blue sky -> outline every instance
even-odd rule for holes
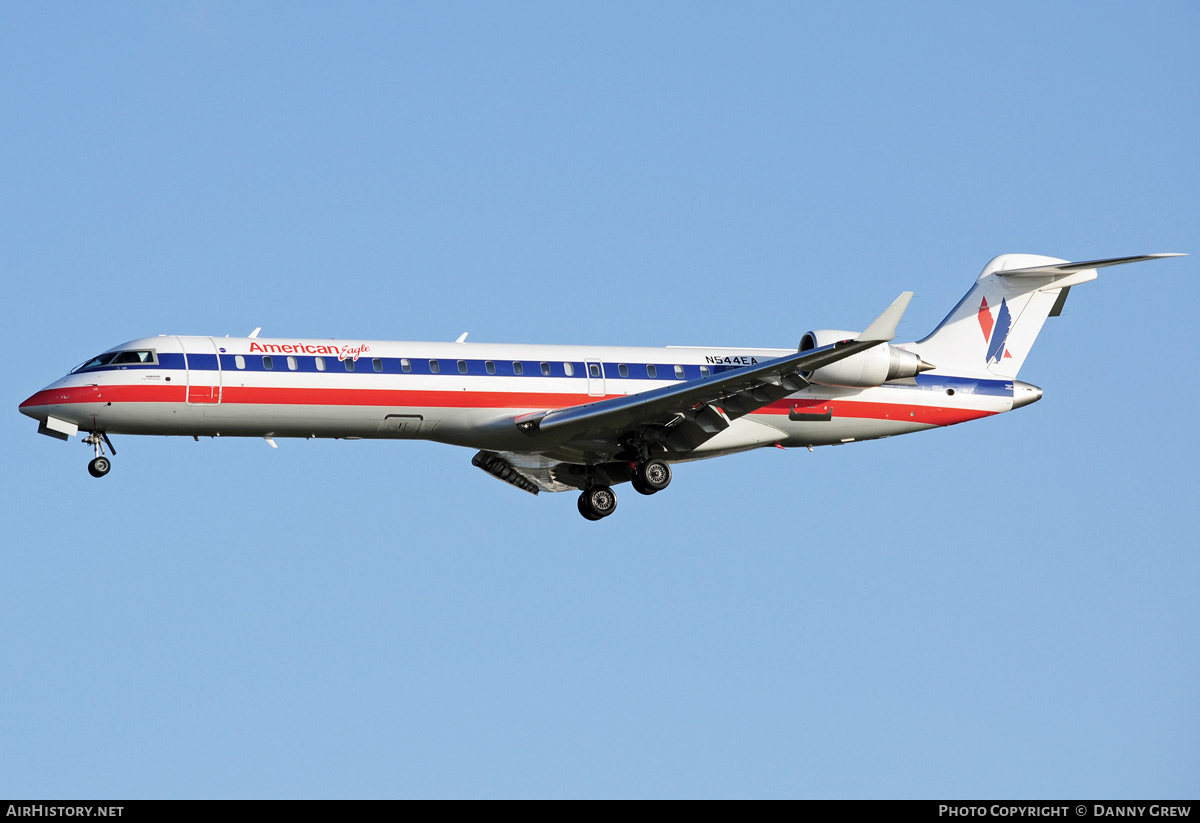
[[[1031,252],[1076,260],[1163,251],[1200,253],[1197,146],[1200,8],[1194,2],[1014,4],[254,4],[168,2],[153,4],[7,4],[0,13],[0,264],[4,270],[9,462],[0,568],[0,797],[730,796],[857,797],[1195,797],[1200,790],[1200,627],[1194,357],[1195,257],[1105,271],[1048,324],[1020,376],[1046,389],[1043,401],[1010,415],[921,435],[807,452],[774,449],[678,467],[670,491],[647,499],[625,490],[616,516],[596,525],[579,518],[573,495],[526,496],[472,468],[469,450],[425,444],[121,438],[110,476],[89,478],[87,448],[40,437],[16,404],[85,358],[129,338],[160,333],[335,337],[509,342],[793,346],[808,328],[862,328],[904,288],[917,292],[898,336],[923,337],[996,253]]]

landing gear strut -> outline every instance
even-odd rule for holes
[[[599,520],[613,513],[617,505],[617,496],[610,486],[598,485],[582,492],[578,500],[578,508],[581,515],[587,519],[593,521]]]
[[[93,432],[81,442],[94,446],[95,457],[88,465],[88,470],[91,476],[98,478],[107,474],[111,468],[111,462],[104,454],[104,445],[105,443],[115,456],[116,451],[111,442],[103,432]]]

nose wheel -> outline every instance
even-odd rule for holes
[[[92,432],[88,437],[83,438],[82,442],[94,446],[95,458],[88,463],[88,471],[91,476],[98,478],[107,474],[111,468],[111,462],[104,452],[105,443],[114,456],[116,451],[106,434],[102,432]]]

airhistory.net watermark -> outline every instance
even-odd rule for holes
[[[23,805],[8,804],[6,811],[6,817],[121,817],[125,806],[104,806],[86,805],[78,806],[37,804]]]

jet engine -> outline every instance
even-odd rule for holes
[[[810,372],[802,372],[802,376],[811,383],[843,387],[860,388],[879,386],[886,381],[913,377],[919,373],[936,368],[913,353],[886,343],[882,343],[872,348]],[[803,352],[845,340],[853,340],[859,333],[839,330],[814,330],[804,334],[797,350]]]

